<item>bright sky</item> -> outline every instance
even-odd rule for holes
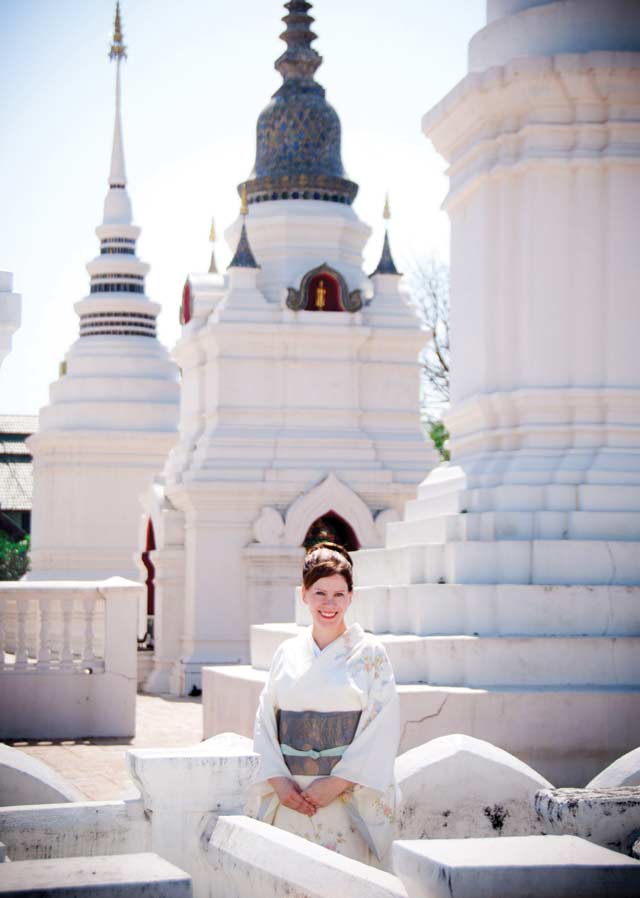
[[[89,291],[85,264],[98,253],[94,228],[100,222],[106,190],[113,124],[115,64],[107,59],[116,0],[0,0],[3,72],[0,81],[0,268],[14,272],[14,290],[23,296],[23,321],[0,372],[0,413],[36,413],[47,401],[49,383],[57,377],[58,364],[77,335],[78,321],[72,306]],[[285,46],[278,40],[284,8],[278,0],[122,0],[123,30],[130,57],[123,67],[123,126],[129,188],[136,223],[142,227],[137,254],[151,265],[146,292],[164,308],[159,320],[159,338],[171,348],[179,335],[178,306],[186,273],[208,269],[208,235],[212,215],[218,232],[217,256],[220,269],[231,257],[221,234],[238,214],[237,184],[248,177],[254,161],[256,117],[282,81],[272,65]],[[391,243],[399,266],[426,253],[448,258],[448,224],[439,208],[446,191],[444,164],[421,133],[420,118],[465,75],[467,41],[484,23],[484,0],[319,0],[314,4],[316,48],[325,59],[316,76],[342,119],[343,159],[348,176],[361,185],[354,209],[375,230],[366,253],[366,265],[373,268],[381,250],[383,194],[391,192]]]

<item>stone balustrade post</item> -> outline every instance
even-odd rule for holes
[[[208,898],[211,873],[206,854],[208,842],[219,815],[243,814],[246,792],[257,770],[258,756],[253,753],[251,739],[226,732],[195,746],[176,749],[143,749],[130,751],[127,756],[130,776],[142,793],[145,811],[151,820],[151,850],[190,873],[193,878],[194,898]]]

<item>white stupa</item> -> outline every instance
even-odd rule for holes
[[[118,4],[110,58],[116,62],[116,109],[108,193],[105,200],[103,222],[96,228],[101,253],[86,266],[91,277],[90,293],[74,306],[80,320],[80,335],[67,354],[58,379],[50,387],[50,403],[41,410],[39,432],[28,440],[34,459],[34,482],[31,578],[91,579],[116,575],[138,578],[135,558],[140,497],[160,469],[176,437],[178,410],[178,371],[156,336],[156,319],[161,307],[145,295],[145,277],[150,267],[136,257],[136,242],[141,229],[132,224],[132,209],[127,191],[120,108],[121,63],[126,57]]]
[[[181,692],[199,684],[202,664],[248,659],[250,624],[286,620],[293,616],[293,585],[299,581],[303,544],[324,531],[353,547],[382,545],[386,521],[395,519],[436,456],[419,429],[419,351],[428,338],[405,300],[386,237],[380,263],[371,277],[363,269],[362,250],[371,232],[351,208],[358,186],[346,178],[341,161],[340,121],[313,75],[322,60],[313,48],[309,2],[292,0],[286,4],[285,53],[275,62],[284,82],[258,119],[255,170],[239,190],[244,198],[241,215],[225,234],[235,253],[226,277],[213,273],[188,278],[183,299],[183,335],[174,352],[183,373],[180,440],[148,505],[157,548],[151,555],[156,568],[155,668],[147,687]]]

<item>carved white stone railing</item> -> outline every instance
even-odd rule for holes
[[[32,583],[22,582],[0,586],[0,671],[7,672],[104,672],[104,658],[100,656],[104,650],[104,614],[105,594],[94,584],[51,584],[34,587]],[[95,643],[99,635],[100,649]]]
[[[0,738],[70,738],[89,735],[118,736],[132,735],[135,729],[136,657],[137,612],[144,586],[118,577],[103,581],[1,582],[0,590]]]

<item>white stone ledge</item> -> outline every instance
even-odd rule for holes
[[[111,898],[192,898],[191,876],[151,852],[138,854],[87,858],[55,859],[32,861],[20,861],[3,865],[0,880],[0,895],[27,898],[40,898],[44,895],[54,895],[60,898],[102,898],[107,895]]]
[[[148,851],[151,846],[151,831],[141,798],[128,801],[86,802],[8,807],[0,808],[0,837],[6,846],[9,857],[15,861],[33,861],[47,858],[90,857],[96,855],[126,854]]]
[[[340,855],[285,831],[244,816],[219,818],[209,843],[208,858],[213,870],[211,878],[212,894],[219,898],[290,898],[295,895],[310,898],[407,898],[404,887],[396,877]]]
[[[636,898],[640,891],[640,862],[571,836],[530,836],[484,839],[411,841],[397,841],[393,847],[394,869],[405,885],[410,898],[527,898],[555,898],[578,895],[582,898],[601,898],[614,895],[618,898]]]

